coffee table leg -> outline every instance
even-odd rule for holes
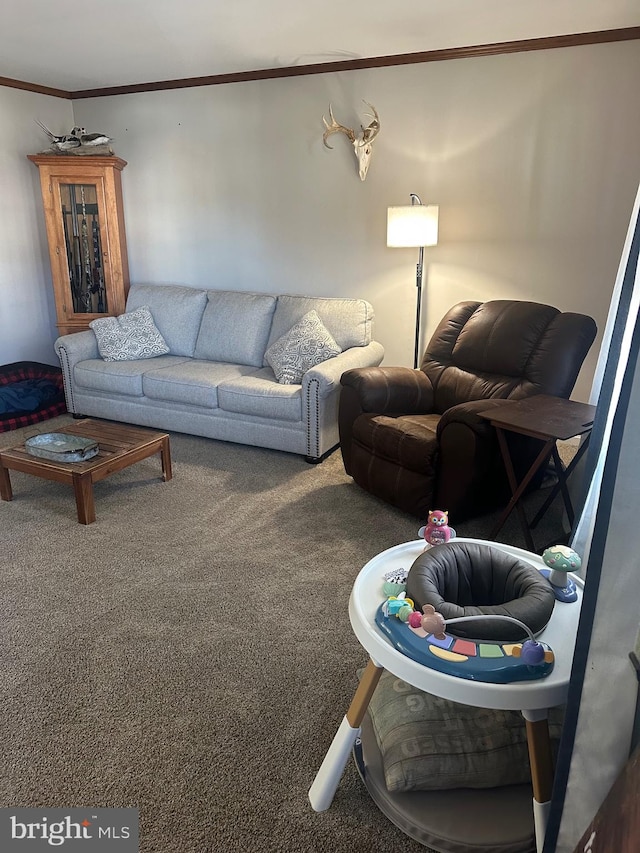
[[[9,470],[5,468],[1,463],[0,466],[0,496],[4,501],[12,501],[12,489],[10,479]]]
[[[172,469],[169,437],[167,436],[161,440],[161,458],[163,475],[163,479],[165,482],[172,479]]]
[[[345,768],[350,752],[360,732],[360,725],[364,717],[372,695],[384,670],[370,659],[349,707],[317,773],[308,795],[312,808],[316,811],[323,811],[329,808]]]
[[[73,483],[76,501],[78,520],[79,523],[87,525],[96,521],[93,485],[90,473],[85,473],[79,474],[73,473]]]

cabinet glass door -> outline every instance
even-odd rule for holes
[[[78,314],[103,314],[109,311],[103,264],[103,253],[97,192],[97,185],[86,183],[59,183],[66,254],[73,311]]]

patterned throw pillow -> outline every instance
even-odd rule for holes
[[[169,352],[169,348],[154,322],[148,306],[142,306],[136,310],[119,316],[102,318],[91,321],[89,325],[96,337],[100,356],[106,361],[120,361],[152,358]]]
[[[286,333],[271,345],[265,353],[265,359],[272,368],[280,384],[300,384],[304,373],[312,367],[340,354],[342,350],[322,322],[315,310],[311,310]]]

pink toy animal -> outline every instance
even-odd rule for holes
[[[423,536],[426,542],[432,545],[444,544],[449,541],[452,536],[452,530],[448,525],[448,511],[430,510],[428,516],[426,525],[423,530]]]
[[[432,634],[438,639],[445,639],[445,620],[441,613],[435,610],[434,605],[427,604],[422,607],[423,613],[421,620],[421,626],[428,634]]]

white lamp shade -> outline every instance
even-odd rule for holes
[[[438,245],[438,217],[439,207],[435,205],[419,205],[389,207],[387,222],[387,247],[417,247]]]

